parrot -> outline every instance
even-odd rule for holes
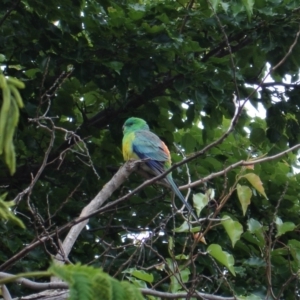
[[[170,152],[168,148],[165,144],[155,133],[151,132],[149,127],[145,120],[135,117],[131,117],[126,120],[123,126],[123,133],[122,148],[123,156],[125,161],[143,159],[145,160],[145,164],[153,176],[157,176],[163,173],[171,167],[171,161]],[[172,174],[168,173],[164,179],[164,182],[166,182],[187,208],[190,214],[197,220],[198,219],[193,211],[192,207],[188,204],[172,178]]]

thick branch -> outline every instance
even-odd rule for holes
[[[182,292],[177,293],[173,293],[163,292],[145,288],[139,289],[143,295],[150,295],[161,298],[166,299],[177,299],[191,297],[199,299],[216,300],[234,300],[234,297],[226,297],[209,294],[203,293],[196,291],[192,293]],[[14,281],[30,289],[43,291],[41,290],[60,289],[68,289],[68,284],[61,282],[41,283],[30,280],[26,278],[19,278]],[[14,275],[7,273],[0,272],[0,279],[14,277]],[[67,296],[67,290],[63,295],[61,299],[65,299],[64,296],[68,297]],[[35,299],[39,299],[38,295],[34,295]],[[27,296],[26,299],[31,299],[30,296]],[[46,300],[47,298],[42,297]],[[60,294],[61,296],[61,291]]]
[[[88,205],[84,207],[79,217],[80,218],[88,216],[93,212],[100,208],[104,203],[112,194],[115,190],[119,188],[128,177],[134,170],[136,168],[137,162],[129,161],[122,167],[119,170],[107,184],[103,188],[96,196],[94,199],[92,199]],[[56,257],[57,261],[64,261],[69,254],[72,248],[80,233],[88,222],[90,220],[86,219],[73,227],[72,227],[65,239],[62,245],[63,254],[58,253]]]
[[[23,286],[33,290],[37,290],[42,291],[40,290],[55,289],[67,289],[69,285],[63,282],[55,282],[49,283],[51,282],[44,283],[36,282],[23,277],[22,278],[18,278],[15,280],[13,281],[15,282],[22,285]],[[15,277],[15,275],[3,272],[0,272],[0,279],[8,279],[12,277]]]
[[[163,299],[177,299],[191,297],[199,299],[214,300],[233,300],[236,298],[234,297],[224,297],[210,294],[202,293],[196,291],[193,293],[179,292],[181,293],[170,293],[157,291],[149,289],[140,289],[143,295],[150,295],[158,297],[160,297]]]
[[[114,176],[103,188],[91,202],[94,204],[90,204],[89,209],[90,213],[93,208],[96,211],[95,207],[100,207],[110,196],[127,178],[134,170],[138,162],[128,162],[124,164]],[[75,225],[80,223],[88,219],[93,214],[91,213],[82,217],[79,217],[56,230],[49,234],[41,237],[25,247],[19,252],[5,262],[0,266],[0,270],[4,271],[11,265],[26,255],[36,247],[42,243],[46,242],[51,238],[71,228]],[[71,244],[73,245],[80,232],[82,229],[79,230],[79,226],[76,231],[72,230],[72,237],[67,235],[68,241],[66,244],[66,249],[65,253],[69,253],[69,248],[72,248]]]

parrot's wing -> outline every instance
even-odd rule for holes
[[[166,145],[160,140],[158,136],[153,133],[149,131],[143,130],[136,130],[135,133],[135,137],[132,143],[133,151],[142,159],[146,159],[145,163],[158,175],[165,171],[166,167],[170,165],[171,161],[170,160],[170,154],[168,149]]]

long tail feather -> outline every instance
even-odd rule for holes
[[[187,208],[189,212],[195,219],[195,220],[199,220],[198,219],[195,213],[194,213],[192,208],[189,203],[187,203],[184,197],[178,188],[173,180],[173,179],[171,174],[168,174],[166,178],[168,182],[171,186],[176,195],[179,197],[182,202]]]

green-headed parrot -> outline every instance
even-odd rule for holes
[[[132,159],[145,159],[145,164],[153,175],[157,176],[163,173],[171,167],[171,159],[169,150],[165,144],[157,135],[150,131],[148,124],[141,118],[132,117],[127,119],[123,126],[123,135],[124,133],[122,144],[123,156],[125,161]],[[172,189],[188,209],[190,214],[192,214],[195,219],[198,220],[190,205],[186,201],[173,180],[171,173],[168,173],[164,180]]]

